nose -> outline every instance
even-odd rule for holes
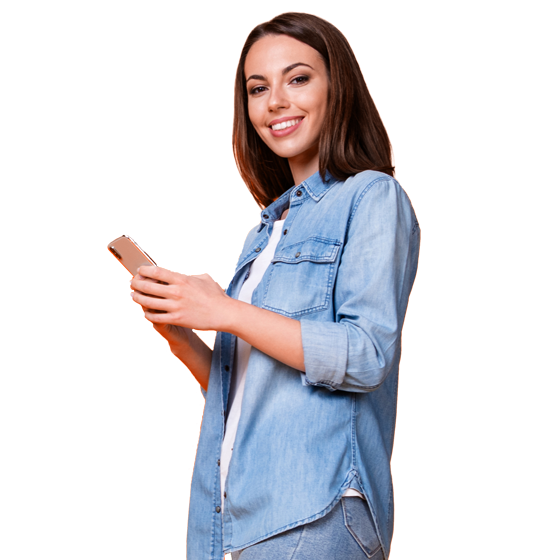
[[[290,103],[283,88],[278,86],[273,86],[275,87],[271,87],[268,102],[268,108],[269,112],[274,112],[280,109],[285,109],[289,107]]]

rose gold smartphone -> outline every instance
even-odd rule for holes
[[[135,243],[133,239],[125,235],[124,235],[110,242],[107,247],[107,248],[133,276],[137,274],[137,270],[140,266],[147,265],[151,265],[156,266],[155,261]]]

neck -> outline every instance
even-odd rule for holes
[[[317,150],[315,153],[311,154],[304,153],[288,159],[288,161],[294,182],[295,185],[299,185],[301,182],[315,173],[319,170],[319,155]]]

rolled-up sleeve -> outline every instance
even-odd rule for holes
[[[301,319],[301,328],[305,367],[302,379],[304,384],[357,392],[374,391],[383,381],[400,356],[400,338],[408,300],[416,272],[419,248],[419,227],[409,199],[398,183],[391,179],[378,179],[365,187],[353,207],[333,290],[334,321],[328,322],[309,317]]]

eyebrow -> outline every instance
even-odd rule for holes
[[[313,67],[305,63],[299,62],[287,66],[285,69],[282,70],[282,75],[284,75],[299,66],[305,66],[311,68],[313,71]],[[266,78],[262,75],[253,74],[246,79],[246,83],[247,82],[252,79],[259,80],[265,80]]]

